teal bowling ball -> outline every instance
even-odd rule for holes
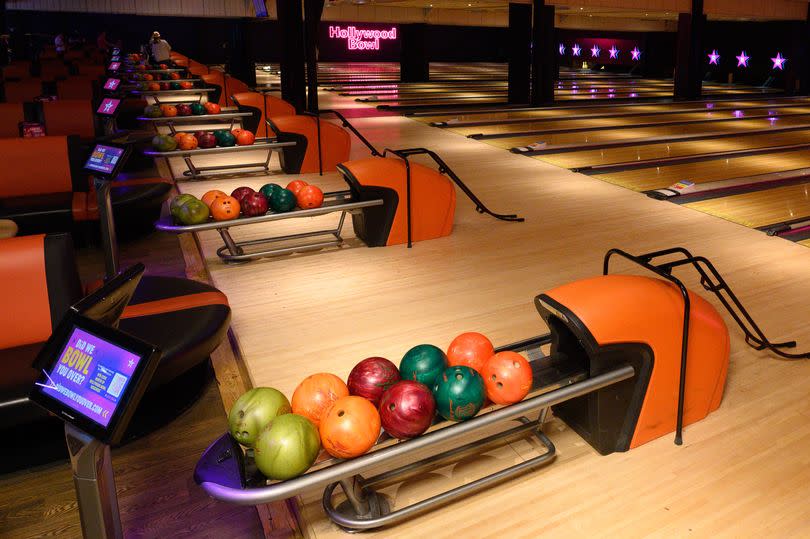
[[[221,145],[221,142],[223,137],[226,133],[230,133],[230,131],[226,129],[218,129],[213,132],[213,133],[218,145]]]
[[[482,407],[485,399],[485,387],[482,376],[472,368],[465,366],[447,367],[436,379],[432,387],[437,410],[441,416],[450,421],[462,421],[474,417]]]
[[[269,205],[272,211],[281,213],[290,211],[296,207],[297,201],[293,191],[281,188],[269,199]]]
[[[447,367],[447,358],[444,352],[436,346],[428,344],[421,344],[412,348],[403,356],[399,368],[402,380],[413,380],[424,384],[431,388],[436,377]]]
[[[260,193],[264,195],[268,202],[272,199],[273,195],[281,189],[280,185],[273,183],[269,183],[262,186],[259,190]]]
[[[218,145],[222,147],[230,147],[235,146],[236,142],[235,136],[230,132],[224,132],[218,140]]]

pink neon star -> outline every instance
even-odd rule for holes
[[[773,63],[773,69],[777,69],[782,70],[784,69],[784,65],[787,60],[786,58],[782,57],[780,52],[778,52],[776,57],[771,59]]]
[[[580,46],[578,44],[574,44],[574,45],[572,48],[573,57],[574,56],[580,56],[581,50]]]
[[[592,55],[592,57],[598,57],[601,51],[598,45],[594,45],[590,50]]]
[[[611,49],[609,49],[609,58],[616,59],[618,58],[619,49],[617,49],[615,45],[612,45]]]
[[[750,58],[751,57],[747,56],[745,51],[743,50],[739,56],[736,56],[738,63],[737,67],[748,67],[748,62]]]
[[[564,56],[566,49],[565,45],[561,43],[559,46],[559,54]]]
[[[631,50],[632,60],[637,61],[639,61],[642,53],[642,52],[637,46]]]
[[[720,57],[715,48],[708,56],[709,60],[709,64],[711,64],[718,65]]]

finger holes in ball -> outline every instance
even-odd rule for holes
[[[460,373],[455,374],[456,380],[460,380],[459,381],[463,379],[463,375]]]
[[[520,367],[520,363],[516,361],[513,362],[513,366],[514,368],[518,368]]]
[[[393,404],[389,404],[389,409],[390,411],[394,411],[396,407],[395,404],[391,403]]]
[[[503,386],[504,385],[500,382],[497,382],[496,385],[498,389],[501,389]]]
[[[491,375],[491,380],[494,381],[497,379],[497,376],[494,374]]]
[[[345,411],[341,410],[339,410],[337,414],[338,417],[343,417],[345,413]]]

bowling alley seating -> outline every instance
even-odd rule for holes
[[[16,103],[33,102],[35,98],[43,94],[43,83],[40,78],[29,78],[22,80],[12,81],[8,80],[3,83],[5,102],[10,103]]]
[[[315,116],[293,115],[274,116],[268,115],[267,124],[279,141],[293,141],[297,144],[292,147],[283,148],[283,161],[282,166],[285,173],[308,173],[334,171],[337,165],[348,160],[350,156],[351,144],[351,138],[347,130],[336,124],[322,120]],[[320,120],[320,132],[317,124]],[[320,133],[320,151],[318,137]]]
[[[209,73],[210,71],[206,65],[196,61],[189,59],[188,71],[192,74],[196,76],[201,76]]]
[[[225,81],[223,72],[214,68],[209,73],[201,75],[201,79],[207,87],[215,89],[216,90],[208,95],[208,101],[215,102],[222,107],[227,106],[226,96],[224,90]]]
[[[352,214],[353,227],[357,236],[371,247],[402,244],[408,242],[408,217],[405,161],[398,158],[371,157],[343,163],[337,166],[351,190],[353,200],[360,201],[383,199],[384,205],[365,208],[360,213]],[[447,236],[452,232],[456,202],[456,191],[450,179],[436,170],[417,163],[410,163],[411,183],[411,225],[412,241],[422,241]]]
[[[40,61],[37,68],[35,66],[35,72],[42,80],[47,81],[64,80],[70,76],[70,72],[68,66],[63,61],[57,59]]]
[[[231,96],[242,93],[251,92],[250,88],[247,84],[236,78],[228,74],[225,74],[225,87],[226,95]]]
[[[2,78],[7,81],[12,80],[19,80],[29,78],[31,75],[31,62],[24,60],[14,60],[9,65],[2,67]]]
[[[58,99],[57,101],[41,102],[42,120],[45,126],[46,134],[50,136],[63,135],[76,135],[85,140],[95,139],[96,135],[95,118],[93,111],[91,99]]]
[[[0,219],[13,219],[19,226],[21,235],[48,232],[66,232],[89,233],[88,226],[99,217],[95,192],[91,190],[90,178],[80,169],[89,148],[76,136],[47,136],[35,138],[0,138],[0,155],[4,156],[4,173],[0,178]],[[163,201],[168,197],[171,186],[166,180],[159,178],[136,178],[115,181],[111,192],[113,208],[119,232],[132,234],[152,227],[152,223],[158,218]],[[91,234],[97,238],[97,231]]]
[[[0,103],[0,138],[11,137],[19,137],[19,123],[25,120],[24,108],[22,103]]]
[[[0,239],[0,307],[6,312],[14,312],[0,330],[0,436],[8,440],[2,433],[13,428],[19,435],[29,429],[51,429],[58,439],[61,432],[61,422],[49,420],[46,413],[25,398],[39,373],[31,366],[37,353],[69,307],[84,296],[70,237],[64,234],[49,234]],[[170,277],[144,276],[120,321],[120,329],[159,347],[162,352],[161,360],[142,404],[176,395],[193,402],[200,388],[189,387],[190,380],[197,380],[200,367],[208,371],[207,358],[226,336],[230,318],[230,308],[226,297],[216,289],[200,282]],[[178,407],[176,402],[161,406],[149,406],[149,417],[135,418],[134,423],[144,422],[155,425],[155,414],[164,416],[163,423],[173,418]]]
[[[59,100],[72,100],[76,99],[91,100],[94,96],[93,86],[94,78],[87,76],[75,76],[56,82],[56,94]]]
[[[243,119],[243,126],[247,129],[255,133],[257,138],[265,138],[269,136],[265,119],[294,115],[295,111],[294,107],[285,101],[276,97],[254,92],[242,92],[240,93],[231,94],[231,101],[237,106],[240,111],[252,112],[254,117]],[[236,79],[230,78],[229,83]]]

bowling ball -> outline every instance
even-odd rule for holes
[[[160,84],[156,82],[150,82],[148,85],[148,91],[154,92],[156,91],[160,91]]]
[[[380,434],[381,422],[379,413],[372,403],[364,398],[356,396],[346,396],[335,401],[332,407],[324,416],[319,427],[322,445],[330,455],[340,458],[351,458],[359,456],[367,452],[378,439]]]
[[[316,427],[320,425],[321,419],[339,398],[349,396],[349,391],[345,383],[336,375],[329,373],[317,373],[307,377],[298,385],[293,394],[292,401],[292,407],[293,413],[299,414],[310,420]]]
[[[286,480],[299,476],[308,470],[316,460],[320,450],[320,441],[318,431],[310,421],[302,416],[291,413],[279,416],[264,430],[260,433],[254,447],[254,457],[256,465],[260,472],[268,478],[276,480]]]
[[[399,368],[402,379],[416,381],[432,387],[433,383],[436,378],[447,366],[445,354],[438,347],[428,344],[421,344],[410,349],[403,357],[400,363]]]
[[[190,225],[202,224],[208,221],[210,214],[209,207],[200,200],[195,199],[188,201],[179,208],[178,215],[178,219],[180,223],[187,226]]]
[[[154,80],[154,76],[151,74],[147,73],[142,75],[142,80],[148,81],[152,81]]]
[[[297,196],[299,190],[309,184],[303,180],[294,180],[287,185],[286,188],[291,191]]]
[[[217,144],[219,144],[223,135],[228,132],[226,129],[218,129],[213,132],[213,133],[217,141]]]
[[[192,150],[198,148],[198,141],[196,137],[190,134],[185,134],[185,136],[181,137],[178,142],[178,147],[182,150]]]
[[[200,136],[196,136],[198,142],[199,148],[212,148],[216,147],[216,140],[213,134],[209,132],[207,132]]]
[[[465,366],[453,366],[445,369],[435,380],[433,387],[433,394],[439,414],[450,421],[460,421],[472,418],[476,415],[482,406],[486,395],[484,382],[480,374],[472,368]]]
[[[243,197],[250,193],[255,193],[254,189],[250,187],[243,186],[237,188],[232,191],[231,196],[237,199],[241,205]]]
[[[222,197],[228,197],[227,193],[220,190],[210,190],[204,194],[201,200],[208,206],[217,198]]]
[[[249,217],[263,215],[268,212],[268,203],[266,198],[261,193],[253,192],[245,195],[240,202],[243,215]]]
[[[290,191],[286,189],[279,189],[277,192],[273,193],[272,197],[269,201],[270,208],[275,212],[288,212],[295,208],[297,202],[294,194]]]
[[[178,113],[179,116],[188,116],[192,115],[192,113],[190,105],[186,104],[180,104],[176,106]]]
[[[181,87],[179,82],[174,81],[170,83],[170,89],[173,90],[180,90],[181,88]]]
[[[495,354],[486,361],[481,372],[485,386],[487,398],[497,404],[507,405],[521,401],[530,391],[533,380],[532,370],[528,361],[518,353],[509,351],[505,351]]]
[[[313,185],[308,185],[301,188],[296,195],[298,206],[303,209],[307,209],[318,208],[323,204],[324,196],[321,189]]]
[[[403,380],[396,383],[383,393],[379,408],[382,427],[391,436],[400,439],[409,439],[420,435],[426,431],[431,425],[435,415],[436,405],[430,388],[423,384],[409,380]]]
[[[363,360],[354,367],[348,376],[347,385],[350,394],[363,397],[372,402],[375,406],[379,406],[382,395],[387,389],[400,380],[400,375],[396,365],[387,359],[380,357],[371,357]]]
[[[192,115],[204,115],[206,112],[204,107],[201,103],[197,102],[190,104]],[[182,82],[181,85],[183,84]]]
[[[181,75],[177,72],[173,72],[169,75],[171,80],[176,80],[181,78]],[[178,87],[179,89],[179,85],[178,83]]]
[[[156,135],[152,140],[152,146],[157,150],[161,152],[167,152],[175,150],[177,147],[177,142],[172,136],[166,135]]]
[[[170,84],[167,82],[160,82],[159,85],[161,91],[165,91],[170,90]]]
[[[211,214],[216,221],[232,220],[238,218],[240,211],[240,206],[238,201],[234,198],[229,196],[218,197],[213,200],[210,205]]]
[[[291,407],[287,398],[279,391],[273,388],[265,387],[259,387],[248,390],[236,400],[231,408],[228,416],[229,428],[231,434],[238,442],[247,447],[252,447],[260,434],[277,416],[291,413]]]
[[[252,145],[255,141],[255,137],[253,133],[247,130],[243,130],[235,136],[237,145],[241,146]]]
[[[212,102],[207,102],[203,104],[208,114],[218,114],[222,111],[221,110],[220,106],[216,103]]]
[[[160,69],[164,70],[168,68],[168,66],[167,65],[162,63],[163,64],[159,64],[159,69]]]
[[[144,116],[151,118],[156,118],[162,116],[162,111],[158,105],[150,105],[144,108]]]
[[[174,198],[170,204],[170,211],[171,215],[177,218],[180,207],[188,201],[196,198],[190,194],[180,194]]]
[[[232,128],[230,132],[235,136],[233,137],[238,137],[238,135],[244,130],[241,128]]]
[[[259,191],[261,193],[267,198],[268,202],[271,200],[274,193],[281,189],[281,188],[278,184],[270,183],[262,186]]]
[[[140,64],[136,66],[136,69],[140,71],[144,71],[146,70],[146,66],[144,64]]]
[[[452,341],[447,350],[448,366],[465,365],[477,370],[480,374],[484,364],[494,353],[494,348],[490,340],[485,336],[479,333],[473,332],[467,332],[459,335]]]
[[[236,144],[236,140],[234,136],[230,133],[226,131],[227,132],[223,133],[219,141],[219,145],[223,147],[231,147]]]
[[[164,117],[172,117],[177,116],[177,109],[175,106],[166,104],[168,105],[162,105],[161,108],[162,113]]]
[[[182,89],[189,89],[193,88],[193,83],[189,81],[184,81],[179,83]]]

